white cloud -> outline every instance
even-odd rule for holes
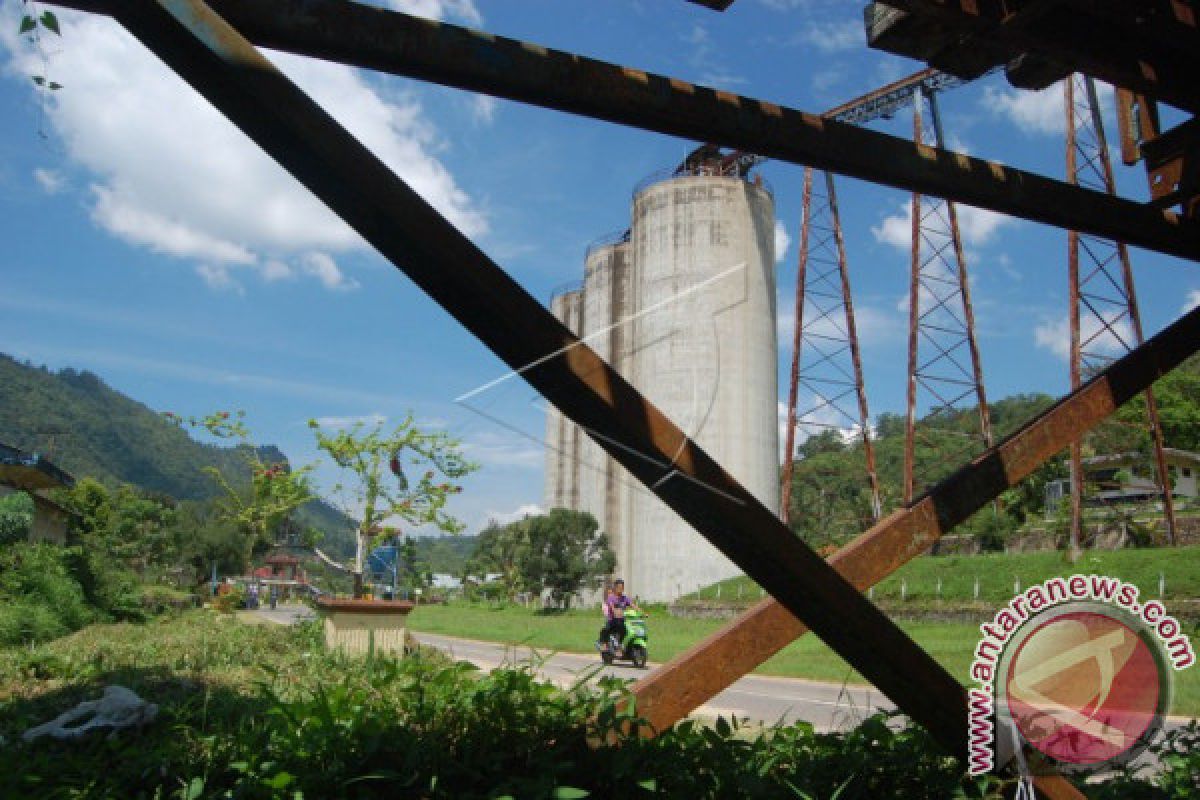
[[[359,288],[360,284],[356,280],[346,277],[332,257],[325,253],[319,252],[313,252],[305,255],[302,260],[301,267],[304,272],[318,279],[325,288],[333,290],[350,290]]]
[[[1062,81],[1043,89],[1035,91],[1012,89],[998,89],[993,86],[986,87],[980,103],[994,115],[1005,117],[1022,132],[1028,135],[1064,135],[1066,127],[1065,96]],[[1109,84],[1096,83],[1097,93],[1103,114],[1113,106],[1113,90]]]
[[[801,34],[802,40],[825,53],[842,52],[867,45],[862,18],[852,18],[837,22],[810,22]]]
[[[231,277],[228,267],[223,265],[199,264],[196,268],[197,273],[209,287],[215,290],[229,290],[239,294],[244,293],[243,286]]]
[[[321,416],[314,419],[322,428],[331,429],[348,429],[360,424],[369,428],[384,425],[389,418],[385,415],[377,412],[371,414],[352,416]]]
[[[483,431],[473,435],[464,441],[462,448],[471,460],[480,462],[485,465],[508,469],[515,468],[541,468],[545,461],[545,449],[541,443],[516,433]]]
[[[791,238],[784,225],[780,220],[776,219],[774,229],[774,246],[776,263],[782,263],[786,256],[791,242]]]
[[[1006,225],[1015,222],[1014,218],[988,210],[961,204],[955,204],[960,232],[964,245],[970,247],[978,247],[990,243],[999,229]],[[912,199],[903,202],[893,214],[887,216],[876,226],[872,226],[871,231],[877,241],[907,252],[910,248],[912,239]]]
[[[881,343],[889,339],[894,340],[896,336],[903,332],[903,321],[896,315],[864,303],[854,305],[856,329],[861,346]],[[781,300],[779,306],[786,309],[777,315],[777,335],[781,348],[790,349],[794,336],[795,315],[794,310],[794,301],[789,298],[786,302]],[[807,331],[821,337],[844,338],[846,333],[842,316],[836,314],[825,317],[807,326]],[[900,310],[907,311],[907,297],[901,306]],[[809,308],[806,312],[806,318],[813,311]]]
[[[472,0],[386,0],[385,5],[395,10],[414,15],[438,20],[455,19],[473,25],[480,25],[483,21],[482,16]]]
[[[1081,321],[1080,337],[1086,352],[1096,355],[1119,355],[1126,352],[1126,344],[1132,345],[1134,341],[1133,332],[1128,318],[1117,319],[1119,312],[1114,311],[1106,314],[1106,319],[1113,323],[1111,327],[1116,331],[1116,336],[1106,330],[1097,318],[1093,316],[1084,317]],[[1050,320],[1036,326],[1034,330],[1035,345],[1047,350],[1064,361],[1070,361],[1070,324],[1067,318],[1056,320]]]
[[[41,168],[36,168],[33,172],[33,176],[38,184],[45,193],[52,195],[57,194],[65,188],[66,182],[64,176],[58,171]]]
[[[498,106],[498,101],[493,97],[487,95],[477,94],[471,98],[471,114],[476,123],[483,125],[489,125],[494,121]]]
[[[1181,309],[1180,313],[1186,313],[1195,308],[1200,307],[1200,289],[1196,289],[1190,291],[1187,295],[1183,306]]]
[[[488,510],[485,515],[488,520],[499,525],[505,525],[520,520],[527,516],[539,515],[545,513],[544,509],[536,503],[527,503],[518,506],[515,510],[508,511]]]
[[[295,276],[294,270],[286,263],[282,261],[274,259],[269,259],[263,264],[261,273],[264,281],[271,282],[282,280],[289,279]]]
[[[185,260],[253,270],[269,281],[283,278],[285,262],[311,263],[312,254],[338,255],[364,249],[361,238],[109,18],[62,11],[59,16],[68,46],[53,57],[54,76],[71,90],[54,93],[47,102],[47,116],[70,161],[92,174],[92,216],[97,225],[127,242]],[[355,69],[283,54],[271,54],[276,64],[462,231],[474,237],[487,231],[487,221],[434,153],[444,145],[412,94],[381,96]],[[468,0],[415,0],[397,4],[415,12],[478,19],[478,12]],[[35,51],[8,35],[8,72],[24,81],[43,68]],[[308,269],[324,286],[342,288],[327,269]],[[209,267],[202,275],[217,276],[221,272]]]

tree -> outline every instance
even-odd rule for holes
[[[238,441],[237,452],[241,454],[250,473],[248,486],[232,471],[213,466],[203,468],[216,482],[223,492],[215,507],[219,518],[236,526],[244,534],[243,549],[244,563],[250,564],[256,547],[270,542],[270,534],[296,509],[314,499],[310,475],[315,465],[307,465],[294,469],[285,461],[268,461],[263,458],[264,449],[253,445],[241,410],[233,414],[223,410],[201,418],[182,418],[170,412],[163,414],[168,420],[193,427],[201,427],[217,439]]]
[[[351,485],[339,484],[334,489],[341,496],[347,513],[361,509],[361,519],[356,532],[356,548],[352,566],[344,567],[317,549],[317,554],[327,563],[354,576],[354,597],[362,596],[364,560],[372,548],[384,540],[399,535],[397,521],[413,526],[431,525],[447,533],[459,533],[464,526],[445,510],[449,497],[461,491],[461,485],[453,483],[479,468],[463,456],[460,443],[444,431],[426,431],[419,428],[410,412],[390,433],[384,433],[382,421],[369,428],[362,421],[341,430],[325,431],[315,419],[309,421],[319,448],[330,455],[337,466],[351,474]],[[422,476],[411,482],[405,468]]]
[[[557,508],[547,514],[533,516],[514,524],[524,527],[527,544],[521,556],[521,576],[526,585],[550,590],[552,601],[561,608],[568,608],[571,596],[588,581],[610,574],[615,566],[615,556],[608,544],[608,536],[598,531],[597,521],[590,513]]]
[[[506,597],[511,601],[518,592],[525,590],[522,575],[522,568],[529,545],[526,527],[523,520],[503,526],[491,519],[486,528],[478,535],[474,549],[464,568],[464,584],[469,576],[476,576],[482,579],[489,574],[498,574]]]

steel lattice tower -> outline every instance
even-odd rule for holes
[[[869,414],[843,238],[833,178],[829,172],[820,172],[820,180],[814,182],[814,169],[805,168],[802,227],[798,267],[794,333],[782,484],[781,516],[788,519],[794,464],[796,426],[804,426],[809,433],[823,429],[857,429],[861,436],[874,520],[881,517],[881,498],[869,425]],[[797,411],[800,387],[814,396],[812,405]]]
[[[946,200],[913,193],[912,202],[912,227],[907,407],[904,476],[904,503],[911,503],[915,493],[916,409],[921,400],[929,400],[932,413],[948,412],[967,399],[974,399],[979,413],[979,447],[964,447],[973,455],[976,450],[992,446],[992,436],[964,254],[955,204]],[[913,96],[914,138],[919,146],[945,147],[935,93],[924,88]]]
[[[1071,354],[1070,373],[1072,390],[1079,388],[1085,379],[1144,342],[1128,248],[1121,242],[1068,231]],[[1095,85],[1091,78],[1076,73],[1065,81],[1067,181],[1071,183],[1115,195],[1113,172]],[[1162,500],[1168,542],[1175,543],[1175,521],[1169,473],[1165,459],[1162,432],[1153,390],[1146,388],[1147,425],[1151,437]],[[1072,554],[1078,551],[1082,526],[1082,503],[1084,483],[1081,440],[1070,447],[1071,475],[1071,507],[1070,546]]]

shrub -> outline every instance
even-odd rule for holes
[[[7,646],[26,644],[47,641],[68,633],[69,629],[57,615],[45,605],[20,599],[0,602],[0,645]]]
[[[91,622],[95,615],[86,603],[83,589],[70,570],[68,553],[59,546],[43,543],[18,543],[0,551],[0,595],[13,601],[42,606],[54,614],[66,630],[76,630]]]

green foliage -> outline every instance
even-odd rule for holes
[[[597,520],[589,513],[559,508],[551,510],[548,514],[533,516],[516,524],[524,527],[527,545],[521,568],[522,578],[527,586],[549,589],[554,604],[565,609],[569,604],[571,595],[587,583],[612,573],[615,566],[615,556],[609,547],[607,535],[598,531]]]
[[[244,534],[243,545],[244,562],[249,563],[254,550],[268,547],[282,523],[290,517],[291,513],[314,498],[311,483],[311,474],[315,464],[292,469],[286,461],[268,461],[263,458],[264,450],[252,444],[249,430],[244,422],[244,412],[218,411],[201,418],[184,418],[169,412],[163,415],[169,420],[194,428],[202,428],[218,440],[237,440],[242,445],[236,450],[244,459],[244,466],[250,477],[248,483],[240,480],[244,470],[223,470],[214,466],[204,468],[223,492],[215,506],[219,518],[235,526]]]
[[[459,533],[464,526],[445,510],[449,497],[462,491],[461,485],[454,483],[477,469],[478,465],[464,459],[460,442],[443,431],[422,431],[410,412],[392,431],[384,432],[382,421],[369,428],[361,421],[348,428],[325,431],[314,418],[308,425],[314,432],[319,449],[331,456],[336,465],[350,474],[352,483],[335,486],[347,507],[361,508],[362,518],[358,526],[354,567],[355,593],[360,593],[365,557],[375,545],[398,534],[397,521],[416,528],[429,525],[448,533]],[[409,472],[421,477],[410,480]]]
[[[0,598],[8,609],[0,629],[7,638],[0,640],[3,644],[13,644],[29,638],[34,640],[81,628],[94,618],[94,613],[87,605],[83,589],[70,568],[70,552],[57,545],[42,543],[16,543],[0,550]],[[21,618],[27,614],[28,622]]]
[[[479,535],[474,553],[467,563],[466,570],[470,575],[498,574],[505,594],[510,600],[516,592],[550,590],[552,602],[558,607],[567,608],[571,595],[587,584],[611,573],[615,565],[615,556],[609,547],[607,535],[598,531],[597,521],[590,513],[557,508],[546,514],[529,516],[504,526],[491,522]]]
[[[110,490],[128,482],[152,496],[169,496],[182,503],[189,501],[202,503],[224,495],[205,467],[215,468],[235,486],[246,488],[251,480],[249,447],[218,439],[211,443],[199,443],[177,424],[106,385],[100,378],[90,372],[65,369],[55,372],[21,363],[0,353],[0,441],[30,452],[53,452],[52,462],[77,477],[89,476]],[[315,526],[324,532],[323,548],[342,556],[353,551],[353,520],[316,499],[298,509],[294,519],[298,526]],[[283,464],[288,460],[276,447],[258,447],[257,458],[266,464]],[[28,420],[38,420],[37,428],[31,428]]]
[[[32,499],[26,492],[18,491],[0,498],[0,546],[26,540],[32,528],[35,507]]]

